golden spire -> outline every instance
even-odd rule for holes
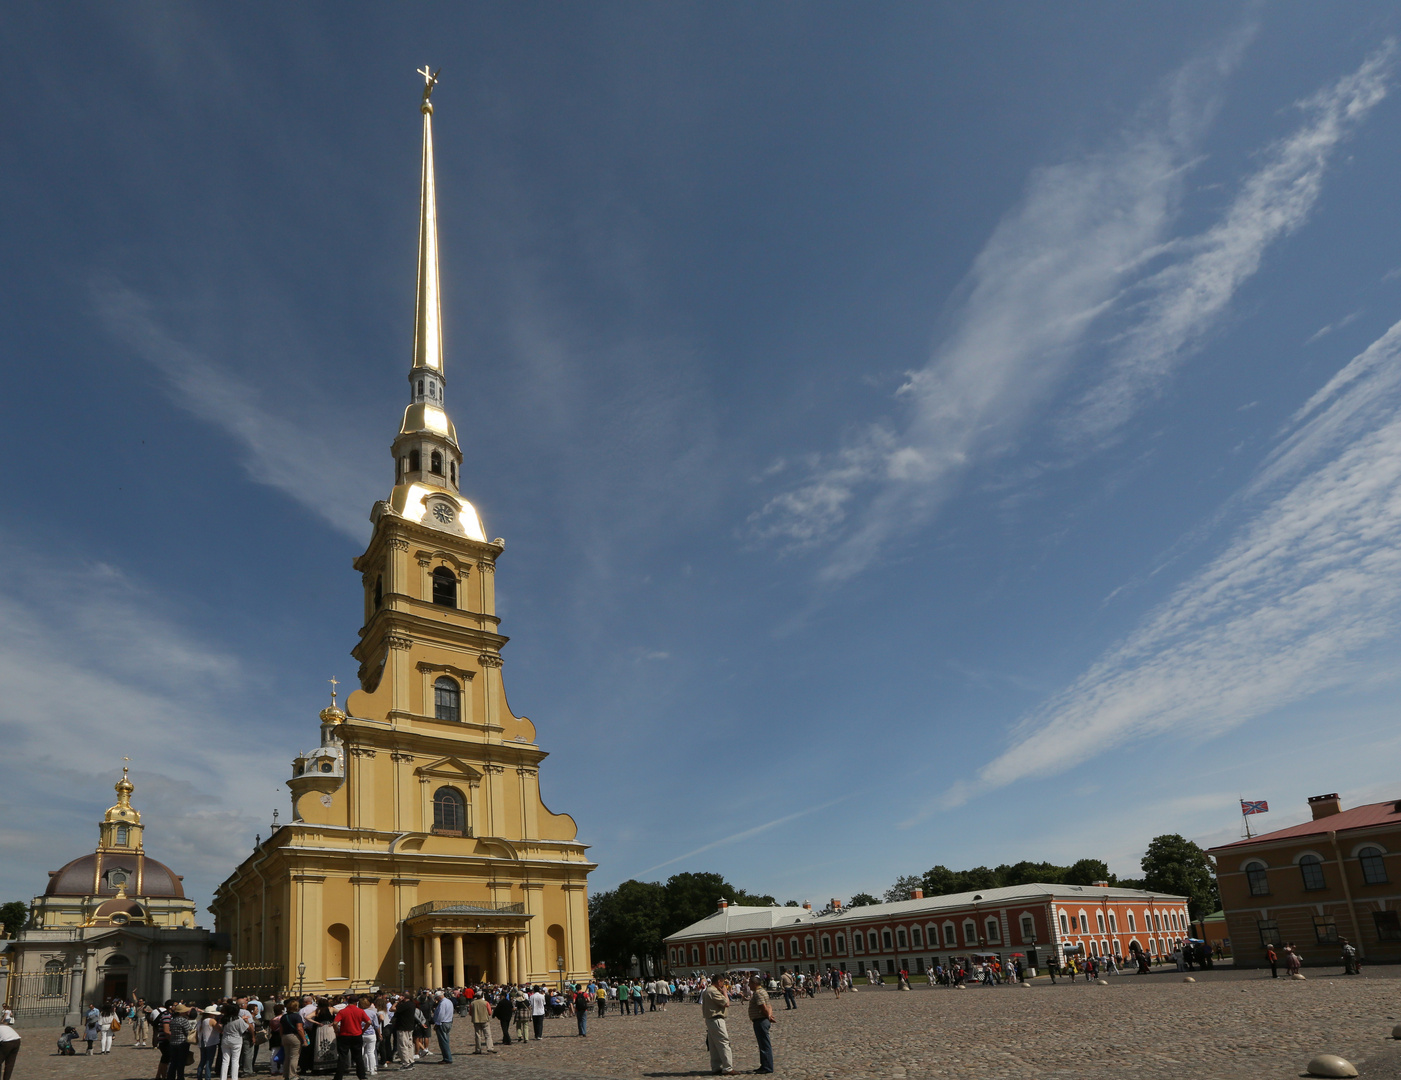
[[[430,369],[442,373],[443,359],[434,166],[431,122],[433,111],[430,96],[437,83],[438,72],[431,72],[427,65],[418,72],[426,79],[420,108],[423,119],[423,137],[419,255],[413,367]]]

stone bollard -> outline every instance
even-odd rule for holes
[[[1307,1067],[1307,1075],[1314,1077],[1332,1077],[1345,1078],[1358,1076],[1358,1071],[1352,1064],[1342,1057],[1332,1054],[1320,1054],[1311,1059]]]
[[[1096,985],[1104,986],[1108,986],[1109,982],[1105,979],[1096,979]]]
[[[1294,974],[1290,975],[1290,979],[1297,981],[1305,981],[1306,977],[1299,973]]]
[[[1185,983],[1195,983],[1196,980],[1190,976],[1186,976],[1182,981]]]
[[[1032,984],[1028,981],[1022,981],[1019,985],[1025,988],[1031,988]],[[1401,1034],[1395,1037],[1401,1038]],[[1399,1027],[1398,1030],[1401,1030]]]
[[[1391,1035],[1392,1039],[1401,1040],[1401,1023],[1393,1027]]]

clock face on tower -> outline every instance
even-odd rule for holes
[[[433,506],[432,511],[437,520],[443,524],[447,524],[452,522],[455,516],[452,508],[446,504],[438,503]]]

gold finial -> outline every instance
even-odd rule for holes
[[[115,784],[115,790],[118,795],[118,807],[129,808],[130,793],[134,790],[134,786],[129,779],[129,765],[123,765],[123,777]],[[122,760],[129,763],[130,758],[124,756]]]
[[[427,64],[423,69],[418,69],[417,73],[424,77],[425,85],[421,101],[421,111],[429,114],[433,111],[430,99],[433,90],[437,84],[441,69],[435,72],[431,72]]]
[[[338,707],[336,697],[336,689],[339,681],[333,677],[327,681],[332,685],[331,702],[330,706],[322,710],[319,715],[323,723],[340,724],[346,719],[346,714]]]

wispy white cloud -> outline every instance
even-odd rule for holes
[[[1336,330],[1344,328],[1354,322],[1362,315],[1364,311],[1360,309],[1349,314],[1336,322],[1327,324],[1320,328],[1307,338],[1303,344],[1307,345],[1312,344]]]
[[[831,807],[840,803],[851,797],[847,795],[827,802],[785,815],[726,837],[710,842],[690,851],[647,868],[639,873],[646,875],[667,866],[684,861],[722,846],[744,841],[787,823]]]
[[[1232,297],[1257,269],[1269,244],[1303,225],[1316,202],[1331,153],[1386,94],[1393,49],[1389,43],[1347,76],[1301,104],[1305,119],[1291,135],[1271,146],[1218,223],[1196,237],[1173,237],[1186,175],[1195,161],[1201,135],[1216,111],[1220,87],[1252,34],[1245,28],[1215,51],[1186,65],[1111,150],[1034,174],[1021,204],[1001,222],[974,264],[948,334],[925,367],[911,374],[898,394],[907,413],[903,424],[873,424],[812,468],[804,481],[774,496],[748,521],[752,536],[790,549],[828,547],[820,578],[839,581],[861,572],[893,536],[928,519],[943,504],[969,467],[1007,452],[1088,352],[1090,328],[1111,312],[1125,324],[1110,347],[1108,372],[1059,426],[1072,445],[1102,443],[1153,393],[1227,311]]]
[[[1076,439],[1102,440],[1117,430],[1170,375],[1197,343],[1222,318],[1240,287],[1259,270],[1266,248],[1306,223],[1322,192],[1325,173],[1334,152],[1387,94],[1395,46],[1388,41],[1356,70],[1298,105],[1305,118],[1297,129],[1265,151],[1263,165],[1248,177],[1221,220],[1203,233],[1175,246],[1188,257],[1165,267],[1140,284],[1145,295],[1139,317],[1113,348],[1107,377],[1088,394],[1069,422],[1069,433]],[[1357,312],[1333,326],[1323,328],[1315,338],[1356,319]]]
[[[1401,326],[1400,322],[1335,376],[1296,416],[1296,424],[1241,497],[1251,518],[1217,558],[1179,587],[1138,629],[1017,727],[1011,746],[979,772],[976,782],[955,795],[1007,785],[1027,776],[1052,773],[1141,737],[1170,732],[1179,737],[1208,737],[1319,691],[1370,677],[1365,666],[1357,666],[1371,648],[1393,636],[1401,619]]]
[[[251,480],[276,488],[352,539],[364,542],[369,532],[367,510],[379,496],[373,484],[377,472],[366,467],[365,456],[354,442],[338,436],[336,419],[309,392],[283,404],[295,406],[295,412],[280,412],[265,403],[261,394],[203,353],[181,342],[158,318],[149,299],[124,286],[105,282],[93,289],[96,312],[113,336],[165,376],[167,389],[176,404],[224,431],[244,447],[244,466]]]
[[[10,808],[26,807],[22,819],[11,812],[0,869],[0,884],[10,898],[38,891],[46,872],[92,849],[101,812],[115,799],[111,789],[125,757],[130,757],[150,852],[187,876],[187,892],[200,900],[246,852],[258,823],[247,816],[250,795],[263,791],[262,806],[287,805],[281,777],[268,775],[268,742],[240,738],[238,718],[227,710],[254,678],[238,658],[201,640],[149,590],[110,565],[41,555],[0,536],[0,742],[0,779]]]
[[[951,330],[925,367],[912,373],[898,392],[909,418],[900,431],[881,424],[867,429],[813,470],[807,480],[774,497],[750,519],[754,536],[795,548],[838,542],[821,575],[833,581],[860,573],[889,537],[938,508],[972,458],[1003,448],[1029,414],[1065,376],[1089,327],[1162,249],[1200,133],[1215,112],[1219,87],[1252,34],[1244,29],[1218,49],[1185,65],[1112,147],[1080,160],[1035,171],[1019,206],[1000,222],[966,278]]]

